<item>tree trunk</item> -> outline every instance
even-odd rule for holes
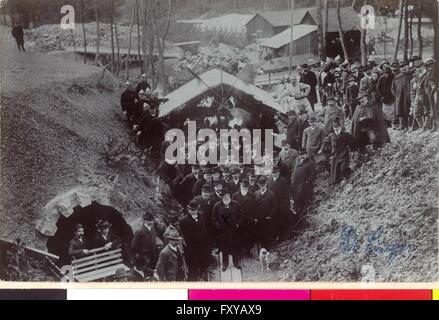
[[[117,77],[119,74],[121,66],[120,51],[120,46],[118,34],[118,29],[117,22],[114,23],[115,29],[115,36],[117,52],[116,58],[117,62],[116,69],[117,67],[116,71]]]
[[[135,17],[135,13],[136,7],[134,2],[133,6],[132,11],[130,28],[129,37],[128,54],[126,58],[126,62],[125,69],[126,67],[125,75],[125,79],[128,80],[129,80],[129,61],[131,56],[132,38],[134,23]]]
[[[317,6],[316,4],[317,12],[317,16],[318,36],[318,54],[321,60],[324,59],[325,55],[324,48],[325,48],[323,40],[323,36],[322,17],[322,10],[323,6],[322,4],[322,0],[317,0]]]
[[[136,12],[137,30],[137,47],[138,57],[139,63],[141,60],[141,42],[140,23],[140,9],[139,0],[136,0]],[[141,73],[143,73],[143,66],[142,64],[140,65]]]
[[[99,11],[99,7],[98,0],[95,0],[94,5],[95,3],[95,9],[96,27],[96,51],[95,64],[98,64],[100,56],[100,28]]]
[[[434,0],[430,0],[431,7],[434,12],[432,12],[432,17],[434,32],[434,39],[438,39],[439,35],[439,4],[438,2]],[[435,65],[435,74],[436,90],[438,90],[439,84],[439,41],[434,41],[434,58],[436,62]]]
[[[361,62],[364,67],[365,65],[366,67],[368,58],[367,51],[367,42],[366,44],[367,31],[366,29],[362,29],[361,32],[361,41],[360,45],[361,49]],[[364,1],[363,5],[367,5],[367,1],[365,0]]]
[[[423,8],[422,1],[418,3],[419,8],[418,9],[418,22],[417,31],[419,50],[419,56],[422,60],[423,54],[423,48],[422,29],[422,20]]]
[[[84,55],[84,64],[88,63],[87,62],[87,47],[86,34],[84,20],[84,0],[81,0],[81,22],[83,34]]]
[[[414,7],[413,9],[410,16],[409,26],[410,42],[410,58],[412,58],[414,50],[414,45],[413,28],[413,23],[415,12]]]
[[[75,53],[75,61],[78,61],[78,57],[77,50],[76,41],[74,36],[73,29],[70,29],[70,32],[72,40]]]
[[[404,43],[403,60],[406,61],[408,60],[408,55],[409,37],[409,19],[408,4],[408,0],[404,0]]]
[[[336,0],[337,19],[339,32],[340,39],[343,51],[344,56],[344,60],[347,60],[349,57],[345,41],[344,34],[342,27],[341,19],[340,14],[340,0]]]
[[[398,30],[395,48],[394,55],[394,59],[395,61],[398,57],[398,54],[400,42],[402,28],[403,18],[404,1],[403,0],[399,0],[399,9],[400,13]]]
[[[149,66],[147,55],[147,36],[148,32],[147,28],[148,16],[148,5],[150,1],[151,0],[145,0],[140,2],[140,8],[141,8],[140,12],[142,13],[142,39],[143,59],[143,72],[146,73],[148,72]]]
[[[113,7],[113,0],[110,0],[110,21],[111,39],[111,60],[112,58],[111,65],[111,71],[114,72],[115,53],[114,40],[114,31],[113,26],[114,22]]]
[[[328,0],[323,0],[324,19],[323,20],[323,47],[325,48],[324,52],[325,58],[327,55],[327,50],[326,52],[327,42],[328,23],[328,17],[329,11],[328,4]]]

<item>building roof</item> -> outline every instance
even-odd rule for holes
[[[252,21],[255,17],[259,15],[269,22],[272,26],[277,27],[282,27],[286,26],[291,25],[291,11],[287,10],[282,11],[278,11],[258,12],[248,21],[246,25]],[[295,24],[300,24],[306,15],[309,9],[298,9],[294,11],[293,20]]]
[[[360,15],[351,7],[340,7],[340,13],[342,28],[344,32],[355,30],[361,30],[360,23],[361,22]],[[339,32],[337,17],[337,12],[336,8],[328,8],[328,32]],[[317,8],[310,8],[309,11],[314,21],[318,22],[317,15]]]
[[[291,41],[291,28],[290,28],[278,34],[271,38],[267,39],[260,44],[263,47],[267,47],[275,49],[278,49],[290,43]],[[317,31],[317,26],[313,25],[296,25],[293,29],[293,42],[309,34]]]
[[[197,78],[189,82],[166,96],[169,100],[160,107],[160,117],[166,116],[184,106],[185,104],[212,89],[218,88],[222,85],[228,86],[240,91],[274,110],[274,111],[283,113],[281,106],[275,101],[269,93],[243,81],[228,73],[217,69],[211,69],[201,75]]]
[[[291,11],[287,10],[282,11],[258,12],[247,24],[255,18],[258,14],[266,20],[274,27],[283,27],[291,25]],[[340,13],[343,31],[360,30],[360,18],[357,12],[351,7],[340,7]],[[294,24],[301,24],[307,13],[309,13],[317,25],[317,9],[313,7],[309,8],[296,9],[294,12]],[[328,8],[328,32],[338,32],[337,12],[336,8]]]

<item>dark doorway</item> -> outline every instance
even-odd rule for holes
[[[96,225],[99,220],[105,220],[112,223],[111,232],[122,240],[123,244],[122,248],[129,248],[133,235],[132,229],[126,222],[119,211],[111,207],[102,205],[96,202],[92,202],[90,206],[84,208],[78,207],[74,208],[74,212],[70,217],[66,218],[63,215],[57,222],[57,233],[47,241],[47,248],[49,252],[59,256],[60,258],[59,265],[62,266],[70,263],[70,258],[68,254],[68,247],[70,242],[74,235],[74,229],[77,224],[82,224],[85,232],[85,241],[88,245],[97,231]]]

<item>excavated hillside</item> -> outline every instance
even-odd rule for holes
[[[292,240],[283,243],[272,250],[272,272],[260,272],[258,266],[250,263],[246,273],[248,281],[289,281],[306,282],[310,281],[351,282],[365,281],[382,282],[430,282],[438,280],[438,190],[437,186],[438,160],[438,133],[427,133],[421,134],[415,133],[403,134],[390,130],[392,142],[368,157],[349,179],[336,187],[331,187],[327,176],[320,177],[317,182],[314,205],[303,219],[303,226],[295,230]]]
[[[145,154],[137,150],[122,118],[119,105],[120,89],[118,83],[107,73],[103,74],[102,69],[34,52],[26,53],[17,51],[7,31],[1,33],[1,178],[0,237],[13,240],[20,237],[26,245],[44,250],[48,237],[35,230],[50,232],[60,216],[44,210],[45,205],[56,197],[72,190],[94,190],[95,194],[90,195],[93,201],[102,196],[105,203],[119,211],[135,230],[146,207],[161,215],[164,211],[161,197],[153,172],[148,171]]]

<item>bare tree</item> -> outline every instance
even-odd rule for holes
[[[129,62],[131,55],[132,42],[132,38],[134,23],[135,19],[136,3],[133,3],[133,5],[131,15],[131,20],[130,27],[129,38],[128,53],[126,57],[126,61],[125,69],[126,67],[125,75],[125,79],[128,80],[129,80]]]
[[[323,7],[322,0],[317,0],[317,6],[316,4],[317,12],[317,16],[318,36],[318,53],[320,58],[323,59],[325,55],[324,49],[325,47],[323,40],[323,34],[322,19],[322,15]]]
[[[395,47],[394,56],[394,60],[396,60],[398,56],[399,47],[400,43],[401,34],[403,21],[403,14],[404,4],[404,0],[399,0],[399,23],[397,37]]]
[[[421,57],[422,59],[423,53],[423,46],[422,31],[421,33],[422,27],[422,20],[423,8],[422,1],[420,2],[418,2],[418,18],[417,33],[419,49],[419,57]]]
[[[114,72],[115,53],[114,40],[114,31],[113,27],[114,21],[114,4],[113,0],[110,0],[109,5],[110,3],[110,21],[111,39],[111,59],[112,57],[111,66],[111,71]]]
[[[404,45],[403,56],[403,60],[406,61],[408,60],[408,55],[409,37],[409,12],[408,8],[409,4],[408,5],[408,0],[404,0]]]
[[[367,53],[367,44],[366,42],[367,32],[366,28],[362,28],[361,33],[360,47],[361,51],[361,61],[363,66],[366,66],[367,64],[368,57]],[[367,5],[367,1],[365,0],[364,1],[363,6]]]
[[[114,23],[115,31],[115,37],[117,52],[116,58],[117,62],[116,70],[116,74],[119,75],[120,70],[121,66],[120,51],[120,45],[118,33],[118,27],[117,22]]]
[[[343,51],[344,57],[345,61],[346,60],[349,58],[347,49],[345,41],[344,34],[341,21],[340,6],[340,0],[336,0],[336,4],[337,18],[339,34],[340,39]]]
[[[96,50],[95,63],[98,64],[100,56],[100,28],[99,9],[99,5],[98,1],[100,0],[95,0],[94,4],[95,6],[95,10],[96,28]]]
[[[411,11],[410,19],[409,23],[409,27],[410,43],[410,58],[412,58],[414,50],[414,45],[413,28],[413,22],[415,14],[414,5],[413,8]]]
[[[81,22],[83,34],[83,38],[84,54],[84,64],[88,63],[87,62],[87,47],[86,34],[84,20],[84,0],[81,0]]]
[[[329,9],[328,6],[328,0],[323,0],[323,9],[324,13],[323,26],[323,45],[325,49],[327,45],[327,44],[328,22]],[[326,48],[324,51],[325,57],[326,55]]]

